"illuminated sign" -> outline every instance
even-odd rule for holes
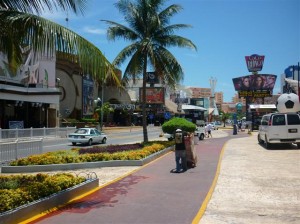
[[[254,54],[250,56],[245,56],[245,58],[247,66],[249,72],[254,72],[261,71],[263,66],[264,61],[264,57],[266,56],[262,56],[255,54]]]
[[[268,90],[257,91],[253,90],[240,90],[242,91],[238,91],[239,98],[240,97],[246,97],[261,98],[268,97],[272,96],[272,92]]]

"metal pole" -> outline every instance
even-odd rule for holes
[[[100,129],[102,132],[103,122],[103,105],[104,97],[103,99],[104,93],[104,81],[102,81],[101,97],[101,103],[100,118]]]
[[[298,83],[297,81],[298,85],[298,92],[297,90],[298,94],[299,101],[300,103],[300,91],[299,82],[300,81],[299,78],[300,73],[299,75],[300,71],[299,63],[298,61],[298,66],[297,70],[298,78],[297,76],[298,80],[297,78]]]

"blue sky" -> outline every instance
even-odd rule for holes
[[[210,87],[209,79],[212,77],[217,79],[215,91],[224,93],[224,102],[230,102],[235,93],[232,78],[250,74],[247,69],[245,57],[254,54],[265,55],[265,60],[261,74],[272,74],[277,75],[277,79],[274,93],[278,93],[280,89],[280,76],[288,66],[297,64],[300,60],[300,0],[168,0],[165,5],[180,4],[184,9],[171,20],[170,24],[180,23],[189,24],[192,28],[181,30],[178,34],[191,40],[198,47],[197,51],[180,48],[172,48],[171,51],[181,64],[184,70],[184,81],[180,84],[193,87]],[[42,16],[69,28],[91,42],[103,52],[109,61],[113,61],[117,54],[129,43],[122,40],[108,41],[106,36],[107,24],[100,19],[110,20],[120,23],[125,24],[122,16],[114,6],[115,0],[88,0],[84,16],[78,16],[68,13],[69,23],[64,19],[68,16],[66,12],[45,13]]]

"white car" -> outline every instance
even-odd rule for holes
[[[96,128],[78,128],[74,133],[70,133],[68,136],[68,141],[72,143],[72,145],[76,145],[78,143],[84,144],[91,145],[95,143],[100,143],[105,144],[107,140],[107,135],[103,132],[98,131]]]
[[[203,140],[205,136],[205,127],[197,127],[194,134],[196,136],[200,139],[198,140]]]

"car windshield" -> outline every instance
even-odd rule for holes
[[[75,131],[75,133],[80,134],[86,134],[88,131],[85,129],[79,129]]]

